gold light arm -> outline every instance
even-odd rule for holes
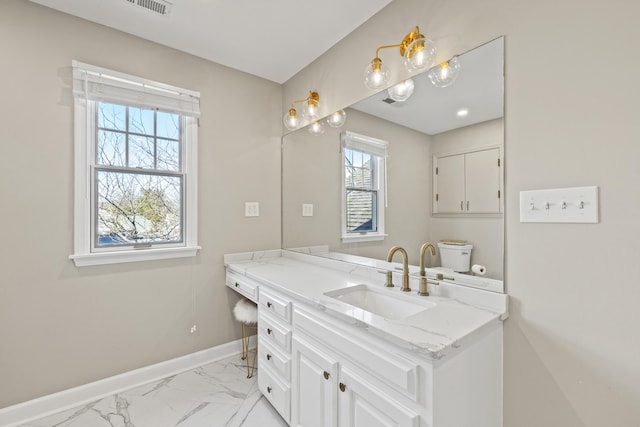
[[[308,105],[316,106],[318,105],[320,98],[318,92],[312,91],[310,91],[308,97],[304,99],[293,101],[291,104],[291,109],[294,109],[295,104],[304,102],[308,102],[310,104]]]
[[[418,26],[415,26],[413,30],[404,37],[401,43],[397,44],[389,45],[385,45],[381,46],[376,49],[376,58],[374,59],[380,60],[379,55],[380,50],[384,49],[393,48],[400,48],[399,53],[403,57],[408,47],[408,46],[416,40],[426,38],[420,32]]]

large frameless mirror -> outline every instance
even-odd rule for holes
[[[504,149],[503,101],[504,97],[503,38],[499,38],[458,56],[460,71],[455,81],[447,87],[436,87],[425,73],[412,77],[413,91],[406,101],[406,90],[400,87],[400,94],[385,90],[346,108],[347,121],[340,129],[325,125],[321,134],[312,134],[307,127],[284,136],[282,143],[282,247],[288,249],[326,246],[331,253],[349,254],[384,260],[391,246],[402,246],[408,251],[411,264],[419,264],[419,249],[424,242],[463,241],[473,246],[470,263],[485,266],[486,277],[502,280],[504,244],[502,156]],[[487,173],[482,162],[494,155],[497,168]],[[373,157],[367,155],[366,139],[377,143],[378,150]],[[429,262],[428,266],[439,266],[441,261],[439,254]],[[483,205],[483,193],[491,194],[492,199]],[[357,139],[350,145],[350,136]]]

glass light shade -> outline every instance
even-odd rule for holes
[[[380,60],[376,58],[369,64],[365,70],[364,77],[364,85],[370,89],[378,91],[385,87],[388,83],[390,74],[388,67]]]
[[[388,89],[388,94],[391,99],[395,101],[402,102],[407,100],[413,94],[414,88],[414,83],[412,79],[408,79]]]
[[[339,110],[327,117],[327,122],[330,126],[334,128],[338,128],[342,126],[346,121],[346,112],[343,110]]]
[[[300,125],[300,121],[299,117],[298,117],[295,109],[292,108],[284,115],[283,122],[285,126],[288,130],[293,130],[297,129]]]
[[[324,126],[322,122],[318,121],[314,121],[308,128],[308,132],[313,135],[320,135],[324,133]]]
[[[418,38],[408,45],[404,54],[404,64],[406,69],[410,72],[422,71],[430,67],[435,57],[437,50],[434,43],[429,38]]]
[[[309,119],[312,120],[317,120],[319,117],[319,112],[318,101],[307,100],[303,105],[302,113],[304,117]]]
[[[455,57],[450,60],[436,66],[429,70],[428,76],[433,85],[437,87],[446,87],[451,85],[456,79],[460,71],[460,63],[457,57]]]

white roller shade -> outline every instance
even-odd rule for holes
[[[73,68],[73,90],[74,96],[93,100],[132,105],[190,116],[199,117],[200,92],[195,92],[130,75],[79,62],[74,60],[72,64]]]
[[[378,156],[383,158],[387,158],[387,150],[388,142],[362,135],[347,131],[342,134],[342,144],[343,148],[348,148]]]

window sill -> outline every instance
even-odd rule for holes
[[[192,247],[167,248],[124,251],[70,255],[69,258],[74,261],[76,267],[80,267],[133,262],[190,257],[195,256],[200,248],[200,246],[194,246]]]
[[[372,234],[370,235],[345,236],[342,236],[342,243],[356,243],[360,242],[381,241],[388,235],[384,234]]]

